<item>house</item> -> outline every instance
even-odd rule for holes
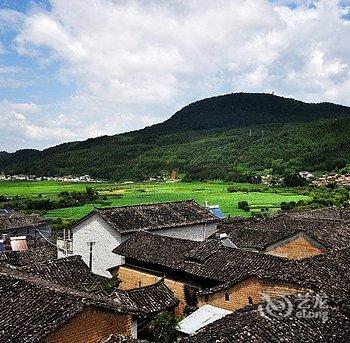
[[[45,220],[37,215],[33,214],[31,215],[27,215],[19,212],[7,211],[6,213],[2,212],[0,215],[0,234],[6,234],[9,236],[23,236],[30,237],[34,239],[38,237],[42,237],[49,238],[52,232],[51,223],[49,220]]]
[[[173,292],[166,286],[163,279],[162,279],[157,282],[153,284],[137,288],[126,291],[126,294],[130,297],[131,301],[135,303],[137,308],[141,309],[149,316],[153,316],[158,313],[162,311],[168,311],[173,312],[175,308],[179,303],[179,300],[175,297]]]
[[[350,290],[350,272],[349,268],[350,262],[350,245],[349,247],[337,250],[313,257],[298,261],[293,261],[280,267],[277,271],[272,269],[264,273],[264,277],[270,280],[277,282],[282,281],[310,289],[315,292],[326,294],[329,302],[340,309],[350,317],[350,302],[349,298]]]
[[[137,308],[143,311],[143,316],[138,316],[136,319],[137,333],[137,337],[147,339],[153,335],[150,326],[154,317],[160,312],[167,311],[172,313],[176,313],[176,308],[179,304],[179,300],[175,296],[173,292],[166,286],[163,279],[160,279],[159,281],[153,284],[125,291],[124,292],[123,297],[125,294],[135,306]],[[123,291],[121,290],[117,290],[114,296],[120,297]]]
[[[302,295],[298,295],[288,296],[278,300],[273,306],[285,306],[287,311],[279,314],[271,311],[271,301],[258,306],[256,305],[239,310],[205,326],[193,335],[181,340],[182,343],[199,343],[206,342],[210,343],[219,342],[252,343],[273,343],[290,342],[327,343],[334,342],[344,343],[349,342],[350,332],[350,319],[337,308],[327,304],[317,305],[317,301],[323,296],[316,294],[311,294],[306,298]],[[306,303],[305,298],[312,309],[305,313],[310,315],[303,315],[302,309]],[[288,312],[290,308],[292,311]]]
[[[156,314],[162,311],[168,311],[173,312],[179,302],[175,297],[172,291],[166,286],[162,280],[152,285],[126,291],[117,289],[118,280],[104,277],[92,273],[89,268],[83,261],[80,256],[72,256],[64,258],[56,259],[41,263],[36,262],[29,265],[20,267],[7,264],[0,264],[0,270],[4,273],[8,273],[13,276],[18,276],[22,278],[34,278],[35,282],[47,285],[62,292],[77,295],[81,295],[87,298],[91,298],[97,301],[111,301],[128,309],[131,316],[131,326],[129,331],[121,332],[117,331],[115,332],[107,330],[107,334],[121,333],[129,335],[135,338],[139,335],[145,337],[149,334],[148,326]],[[91,337],[87,336],[85,340],[97,342],[93,333]],[[66,329],[64,329],[62,335],[67,334]],[[68,342],[75,342],[71,337]]]
[[[315,179],[315,175],[307,171],[300,171],[299,174],[302,178],[309,182],[310,181],[314,180]]]
[[[2,309],[0,315],[0,341],[12,343],[23,342],[29,343],[34,342],[65,343],[78,343],[97,342],[107,338],[112,334],[122,334],[130,337],[133,332],[134,315],[139,315],[140,311],[131,304],[118,303],[117,301],[75,290],[56,284],[46,282],[39,278],[28,276],[12,271],[8,273],[0,272],[0,296],[2,300]]]
[[[307,291],[304,287],[285,282],[281,280],[263,280],[264,273],[271,269],[276,270],[291,262],[283,258],[225,246],[219,240],[212,240],[201,242],[161,236],[146,232],[139,232],[117,247],[114,252],[125,257],[125,264],[111,269],[111,273],[121,280],[119,287],[126,290],[137,287],[137,285],[149,285],[157,282],[162,276],[166,284],[180,301],[178,313],[186,312],[190,308],[194,308],[208,304],[232,311],[262,301],[261,292],[269,293],[273,298],[281,295]]]
[[[299,213],[286,213],[270,217],[264,220],[253,219],[245,220],[227,220],[218,226],[217,235],[222,234],[226,234],[233,244],[242,249],[260,252],[290,259],[301,259],[322,254],[328,251],[345,248],[349,243],[350,235],[348,218],[350,220],[349,211],[346,209],[328,208],[314,211]]]
[[[70,255],[81,255],[86,264],[91,266],[93,272],[105,276],[111,276],[107,270],[111,267],[122,264],[123,260],[122,257],[112,253],[113,249],[139,231],[151,231],[166,236],[190,239],[194,241],[202,241],[213,233],[217,229],[217,224],[220,220],[193,200],[183,201],[143,205],[118,207],[102,209],[96,209],[84,217],[73,226],[64,237],[57,240],[58,252],[58,257]]]
[[[226,310],[214,306],[208,305],[204,305],[181,321],[179,323],[177,330],[183,335],[192,335],[199,330],[207,325],[212,323],[224,317],[233,312]]]

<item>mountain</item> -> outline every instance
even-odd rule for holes
[[[243,126],[270,123],[281,123],[313,121],[322,118],[333,118],[348,117],[350,114],[350,108],[344,106],[327,103],[312,104],[288,98],[281,97],[270,94],[254,93],[235,93],[209,98],[192,103],[174,114],[171,118],[160,124],[154,125],[149,131],[157,132],[161,131],[174,132],[190,130],[206,130],[216,128],[235,128]]]
[[[161,174],[168,174],[175,169],[184,174],[187,179],[219,179],[245,181],[257,172],[270,168],[275,173],[298,170],[323,171],[331,171],[346,167],[350,162],[350,108],[329,103],[312,104],[268,94],[235,93],[201,100],[186,106],[164,122],[140,130],[112,136],[104,136],[79,142],[65,143],[42,151],[32,150],[21,150],[11,154],[0,151],[0,170],[9,173],[24,173],[40,175],[89,174],[95,177],[119,180],[124,179],[142,179]]]

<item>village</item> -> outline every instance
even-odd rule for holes
[[[5,173],[1,173],[0,176],[0,180],[5,181],[59,181],[64,182],[81,183],[79,182],[94,183],[101,182],[103,181],[99,180],[93,178],[89,175],[73,176],[75,175],[55,176],[41,176],[22,174],[6,175]]]
[[[2,235],[0,242],[0,294],[5,301],[0,317],[1,329],[0,342],[175,342],[296,342],[303,339],[307,342],[348,342],[350,335],[350,278],[349,269],[350,209],[331,207],[302,212],[288,212],[275,214],[265,219],[232,217],[226,219],[219,206],[201,205],[190,199],[183,201],[95,209],[67,229],[57,232],[52,229],[51,222],[35,214],[29,215],[7,209],[0,210],[0,227]],[[174,326],[167,333],[165,318],[176,320]],[[159,317],[163,329],[159,332]]]

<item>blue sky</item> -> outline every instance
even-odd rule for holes
[[[312,102],[329,101],[350,105],[350,20],[349,1],[324,0],[316,1],[266,0],[175,0],[171,1],[155,0],[56,0],[50,1],[0,0],[0,150],[11,151],[26,148],[42,149],[59,143],[133,130],[162,121],[186,104],[199,99],[220,94],[240,91],[255,92],[268,92]]]

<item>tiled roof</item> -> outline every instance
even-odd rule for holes
[[[298,315],[298,309],[306,297],[301,296],[290,296],[285,298],[287,298],[294,309],[290,315],[286,316],[272,316],[266,317],[262,316],[257,306],[249,307],[235,312],[220,319],[198,331],[195,335],[187,337],[181,341],[185,343],[200,343],[204,342],[221,343],[231,342],[240,343],[279,343],[283,342],[296,343],[302,342],[313,343],[344,343],[349,342],[350,332],[350,319],[337,310],[328,306],[323,310],[328,316],[328,320],[323,323],[322,318],[309,318]],[[265,314],[268,305],[264,304]]]
[[[38,242],[36,246],[29,244],[29,249],[25,251],[7,251],[0,253],[0,262],[7,263],[14,266],[24,266],[39,262],[44,262],[50,260],[55,259],[57,255],[57,248],[53,245],[47,242]]]
[[[43,225],[48,222],[47,221],[37,215],[34,214],[30,215],[26,215],[22,213],[18,212],[14,212],[14,213],[5,214],[1,214],[0,217],[0,230],[28,227],[38,227]]]
[[[113,335],[115,334],[111,335],[101,343],[146,343],[149,342],[145,340],[135,339],[128,337],[120,335]]]
[[[229,234],[229,238],[234,244],[240,248],[262,250],[269,246],[290,236],[299,231],[297,230],[286,230],[281,231],[273,230],[264,230],[251,228],[227,226],[228,225],[224,225],[220,227],[220,232],[224,232]]]
[[[180,239],[161,236],[146,232],[139,232],[123,243],[113,251],[116,253],[140,262],[154,264],[165,270],[169,268],[175,271],[179,271],[191,276],[198,277],[203,279],[215,281],[216,284],[236,281],[254,273],[256,271],[274,268],[288,262],[286,259],[259,253],[226,247],[221,244],[221,242],[212,240],[204,242],[197,242]]]
[[[233,243],[240,247],[247,247],[251,248],[262,249],[297,232],[303,231],[310,237],[327,248],[332,249],[340,249],[349,245],[350,235],[349,225],[346,221],[324,219],[303,217],[303,214],[282,214],[263,220],[252,219],[246,220],[234,221],[230,222],[229,220],[219,226],[218,233],[227,233]],[[333,207],[329,210],[333,211]]]
[[[315,290],[324,292],[331,300],[346,312],[350,314],[350,301],[349,297],[350,291],[350,247],[298,261],[292,261],[277,270],[270,270],[263,275],[263,277],[306,286]]]
[[[150,314],[173,308],[177,306],[179,302],[175,297],[172,291],[165,285],[163,280],[161,280],[154,284],[148,286],[142,287],[127,291],[127,293],[132,301],[136,304],[137,308],[141,309]]]
[[[310,219],[323,220],[342,221],[346,222],[350,221],[350,207],[341,208],[337,207],[325,207],[327,208],[322,208],[309,211],[301,212],[294,212],[288,213],[289,216],[295,219]]]
[[[96,291],[100,291],[102,283],[106,282],[110,279],[92,273],[89,268],[82,259],[81,256],[76,255],[64,258],[55,259],[41,263],[34,263],[21,268],[25,272],[31,275],[39,277],[43,280],[78,290],[85,290],[91,292]]]
[[[124,233],[145,230],[149,230],[197,224],[207,222],[214,222],[219,220],[205,208],[192,200],[187,201],[183,201],[141,205],[119,207],[100,209],[96,209],[94,213],[97,213],[101,216],[119,232]]]
[[[54,331],[60,326],[82,311],[87,307],[97,307],[120,313],[141,313],[134,307],[130,307],[116,301],[82,292],[75,291],[69,288],[49,283],[39,279],[20,275],[12,275],[1,273],[0,278],[0,296],[2,303],[0,314],[0,342],[24,342],[29,343],[43,341],[46,336]]]
[[[178,268],[185,261],[187,253],[201,244],[196,241],[181,239],[177,239],[145,232],[138,232],[116,248],[112,252],[122,255],[127,256],[147,262],[151,262],[156,264],[165,265],[171,268]]]

